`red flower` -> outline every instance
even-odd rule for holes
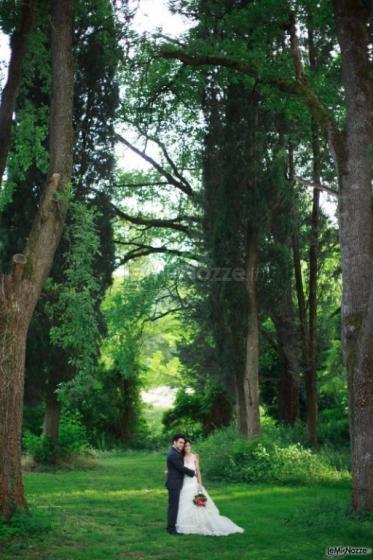
[[[194,497],[193,501],[195,505],[201,507],[205,507],[207,499],[207,498],[203,493],[199,493]]]

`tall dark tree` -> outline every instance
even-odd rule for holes
[[[260,140],[257,134],[258,100],[255,91],[255,86],[251,88],[243,83],[236,84],[224,79],[217,73],[210,73],[207,78],[204,99],[204,109],[207,126],[204,150],[203,185],[204,191],[204,225],[208,263],[211,271],[218,271],[219,277],[211,280],[210,311],[217,353],[217,358],[223,378],[235,396],[239,430],[249,438],[260,433],[258,363],[258,328],[256,282],[258,250],[258,232],[253,223],[252,204],[256,196],[257,178],[256,158],[260,158]],[[223,33],[222,29],[217,32],[215,15],[229,13],[234,8],[233,3],[216,3],[213,9],[210,2],[201,2],[201,27],[200,34],[204,37]],[[225,270],[229,278],[224,277]]]
[[[334,21],[341,53],[342,76],[345,93],[346,122],[342,129],[305,74],[294,15],[291,11],[285,21],[288,5],[279,5],[278,23],[280,28],[287,28],[290,41],[289,53],[293,59],[294,79],[285,79],[278,73],[264,71],[249,60],[220,53],[218,48],[214,53],[190,53],[181,49],[168,48],[163,51],[163,56],[178,59],[188,64],[199,66],[210,65],[223,66],[253,77],[270,86],[275,86],[285,94],[298,96],[304,100],[316,122],[326,135],[330,151],[334,159],[339,185],[339,217],[343,283],[342,332],[344,358],[348,373],[350,424],[352,452],[353,480],[352,502],[355,510],[373,509],[373,457],[370,451],[373,444],[373,384],[372,380],[373,348],[370,342],[373,334],[373,297],[372,250],[373,212],[371,200],[372,165],[371,165],[373,86],[371,73],[370,38],[371,3],[360,0],[334,1]]]

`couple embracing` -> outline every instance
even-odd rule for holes
[[[172,446],[168,449],[167,460],[167,475],[166,486],[168,490],[168,521],[167,530],[171,535],[188,534],[196,534],[216,536],[224,536],[234,533],[243,533],[244,529],[238,526],[226,517],[220,515],[216,506],[202,484],[199,456],[193,453],[191,441],[182,434],[175,434],[172,439]]]

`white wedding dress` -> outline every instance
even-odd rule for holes
[[[202,485],[202,491],[207,498],[206,506],[196,506],[193,502],[193,498],[198,492],[198,483],[197,478],[184,475],[182,490],[181,489],[178,513],[176,524],[176,529],[178,533],[189,534],[197,534],[215,536],[225,536],[235,533],[243,533],[244,529],[238,526],[228,518],[220,515],[218,509],[204,487]],[[195,470],[195,462],[185,462],[184,465],[189,468]]]

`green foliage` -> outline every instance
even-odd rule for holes
[[[46,146],[48,132],[49,104],[49,99],[51,76],[50,51],[48,41],[46,6],[40,5],[33,30],[30,34],[28,45],[22,70],[22,80],[20,89],[17,99],[17,105],[15,115],[15,121],[12,132],[12,145],[7,162],[7,174],[6,179],[0,190],[0,213],[11,203],[17,190],[21,187],[30,179],[29,173],[32,166],[38,174],[38,181],[44,181],[47,172],[49,156]],[[0,17],[7,11],[7,17],[12,13],[12,9],[5,8],[1,10]],[[40,193],[41,184],[32,184],[33,189]],[[36,195],[29,190],[28,195],[31,200]]]
[[[95,308],[99,292],[99,284],[94,275],[93,270],[94,261],[99,251],[99,240],[96,227],[97,212],[93,208],[89,208],[83,203],[74,201],[70,205],[70,222],[66,234],[68,248],[64,254],[65,264],[63,283],[49,279],[46,290],[50,297],[46,305],[46,311],[52,326],[50,330],[51,343],[69,352],[69,362],[81,375],[93,372],[98,349],[99,335]]]
[[[210,384],[205,387],[203,391],[195,391],[188,388],[183,388],[178,391],[173,408],[165,413],[162,420],[164,426],[164,430],[170,433],[179,431],[187,433],[189,437],[194,439],[209,434],[214,430],[223,426],[227,426],[230,422],[232,417],[232,406],[228,398],[224,387],[220,385]]]
[[[85,427],[83,426],[82,419],[78,412],[67,412],[61,417],[58,441],[58,451],[60,456],[65,458],[75,454],[83,453],[88,447],[87,439]]]
[[[10,540],[36,537],[41,534],[47,535],[47,534],[54,526],[48,513],[44,511],[40,511],[33,509],[32,513],[19,513],[13,516],[10,524],[5,522],[0,519],[0,539],[5,541]]]
[[[337,470],[329,460],[327,454],[320,455],[298,443],[292,443],[283,440],[281,432],[274,434],[273,425],[270,430],[263,429],[263,434],[259,437],[248,440],[242,436],[232,427],[216,431],[206,440],[199,444],[198,448],[203,458],[203,470],[208,478],[216,480],[224,480],[234,482],[248,482],[252,483],[263,482],[299,483],[304,484],[343,479],[347,481],[350,477],[346,467],[342,470]]]
[[[25,453],[31,456],[36,463],[49,464],[59,460],[67,461],[80,454],[84,454],[88,449],[88,444],[86,431],[82,423],[81,416],[76,412],[64,412],[61,417],[57,444],[55,445],[49,437],[42,435],[38,436],[26,429],[23,435],[23,446]]]
[[[148,319],[152,316],[155,301],[164,283],[163,274],[144,274],[139,265],[132,265],[129,269],[129,274],[115,281],[113,287],[108,290],[101,307],[107,327],[106,336],[102,339],[100,367],[95,378],[98,385],[84,395],[84,400],[78,404],[85,418],[91,443],[105,448],[116,445],[133,446],[142,446],[149,433],[143,417],[140,392],[147,369],[147,354],[143,350]]]
[[[336,447],[349,445],[348,395],[347,388],[347,378],[345,369],[342,362],[342,351],[340,339],[328,340],[328,347],[323,355],[323,367],[319,374],[320,394],[320,402],[319,425],[318,431],[320,443],[328,443]],[[337,325],[339,328],[339,319]]]
[[[182,379],[182,365],[179,357],[177,354],[177,345],[183,332],[183,324],[179,317],[173,314],[169,314],[154,321],[147,321],[144,328],[143,337],[142,353],[144,366],[144,372],[142,379],[144,386],[148,388],[163,385],[174,387],[180,386]]]

